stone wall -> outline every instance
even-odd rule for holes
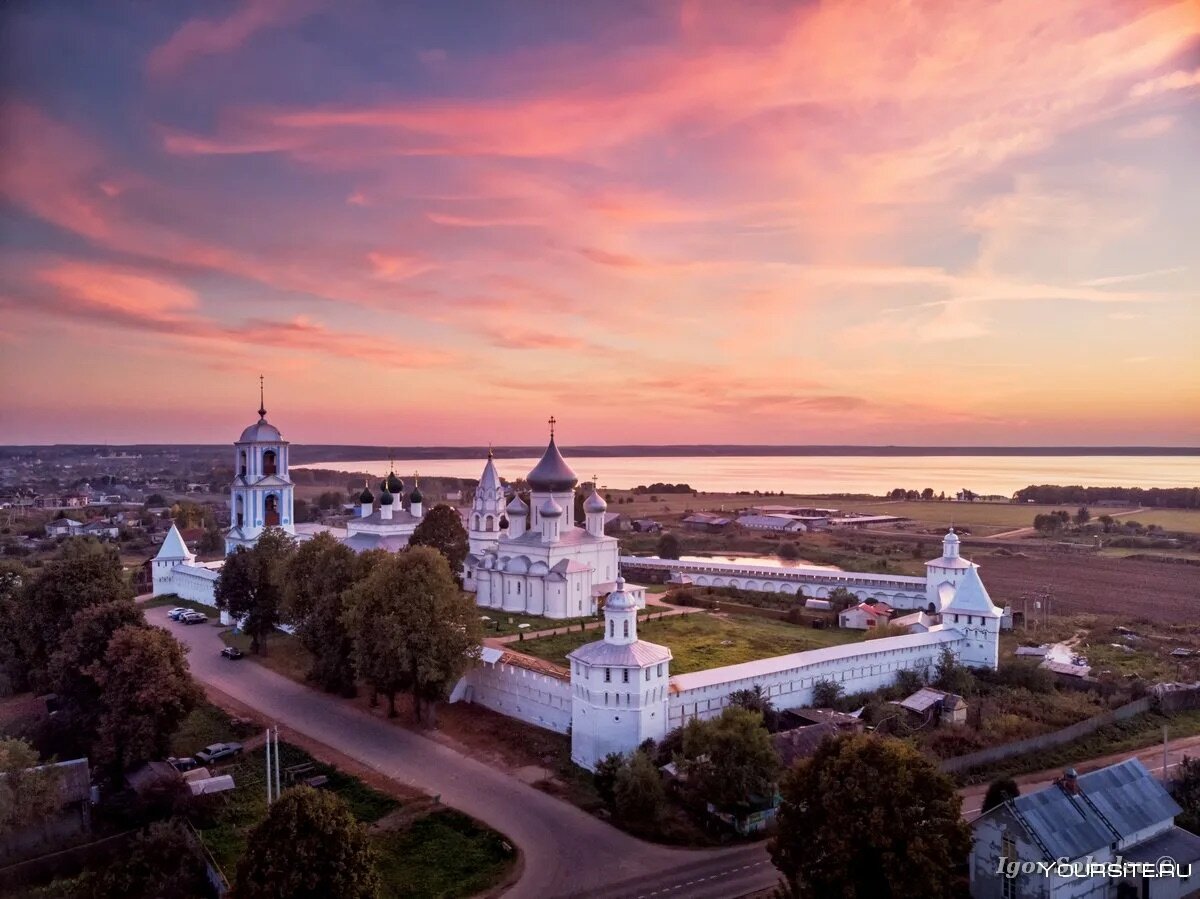
[[[467,674],[453,692],[450,702],[467,701],[479,704],[499,713],[559,733],[567,733],[571,723],[572,710],[571,689],[568,681],[499,660],[487,661],[489,654],[485,649],[484,660]]]

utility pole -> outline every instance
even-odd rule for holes
[[[273,728],[268,727],[265,734],[267,805],[271,805],[273,801],[277,801],[281,795],[279,746],[278,725]]]
[[[1164,724],[1163,727],[1163,766],[1162,781],[1165,786],[1168,779],[1167,771],[1168,773],[1168,726]]]
[[[272,774],[271,732],[269,726],[265,732],[266,768],[266,784],[267,790],[266,801],[269,808],[273,800],[272,793],[272,784],[273,786]]]
[[[274,729],[275,761],[274,765],[275,783],[275,797],[277,801],[281,793],[280,784],[280,770],[279,739],[278,726],[276,725]]]

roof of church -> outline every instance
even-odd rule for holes
[[[157,559],[170,560],[186,558],[191,558],[192,554],[188,549],[176,525],[173,523],[155,557]]]
[[[490,451],[483,471],[480,478],[478,489],[479,492],[490,491],[494,491],[500,487],[500,479],[493,458],[491,451]]]
[[[383,549],[390,552],[397,552],[405,548],[408,542],[407,536],[395,536],[364,533],[357,533],[340,541],[345,545],[358,553],[373,549]]]
[[[239,439],[238,443],[257,442],[267,442],[280,443],[282,439],[279,430],[269,423],[264,416],[244,430]]]
[[[559,545],[574,543],[578,544],[617,539],[612,537],[593,536],[583,528],[576,526],[562,528],[556,542]],[[501,535],[501,542],[506,547],[515,544],[543,545],[541,531],[531,531],[524,532],[516,537],[508,538]]]
[[[978,566],[974,563],[960,556],[951,558],[943,556],[933,560],[929,560],[925,565],[949,569],[964,570]]]
[[[667,647],[641,640],[628,644],[614,644],[601,640],[580,647],[568,654],[567,658],[584,664],[620,667],[645,667],[650,665],[669,661],[673,658],[671,650]]]
[[[540,513],[543,517],[556,517],[562,515],[564,510],[552,497],[548,497],[539,509]]]
[[[525,515],[527,512],[527,506],[518,494],[514,493],[513,497],[506,507],[507,512],[514,515]]]
[[[404,485],[402,480],[396,475],[394,471],[391,471],[385,480],[384,484],[389,492],[399,496],[403,491]]]
[[[584,511],[590,513],[603,512],[607,510],[607,503],[599,494],[597,490],[593,490],[592,494],[584,501]]]
[[[943,610],[943,612],[974,614],[981,614],[996,617],[1002,616],[1002,611],[994,605],[978,574],[977,567],[968,569],[962,580],[958,585],[950,602]]]
[[[577,485],[578,479],[575,473],[566,462],[557,448],[553,433],[547,447],[539,461],[526,477],[533,490],[546,491],[564,491],[572,489]]]

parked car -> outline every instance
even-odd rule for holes
[[[200,623],[204,623],[209,620],[208,616],[198,612],[190,611],[188,613],[180,617],[180,621],[187,625],[191,625]]]
[[[184,757],[180,758],[174,757],[169,757],[166,761],[180,773],[192,770],[198,767],[198,763],[194,757]]]
[[[207,765],[219,761],[235,757],[243,751],[242,743],[218,743],[212,744],[197,752],[195,757],[198,762]]]
[[[237,660],[244,657],[244,653],[236,647],[232,646],[227,646],[221,650],[220,654],[225,657],[232,660]]]
[[[179,620],[184,615],[193,610],[186,607],[177,607],[172,609],[167,613],[167,617],[172,620]]]

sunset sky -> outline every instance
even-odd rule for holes
[[[1200,444],[1200,1],[1032,0],[888,3],[393,2],[298,0],[148,3],[5,3],[0,52],[0,442],[229,442],[254,416],[262,371],[272,420],[295,443],[538,444],[553,413],[564,443]]]

